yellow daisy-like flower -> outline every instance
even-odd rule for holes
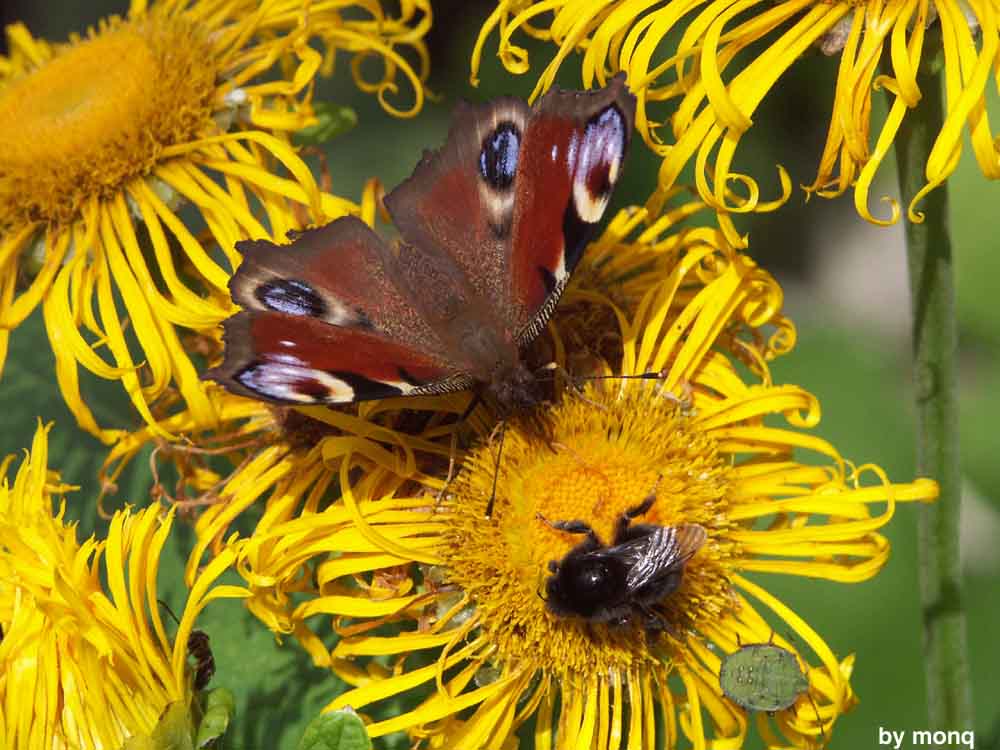
[[[311,103],[313,79],[322,68],[331,69],[338,50],[353,54],[352,69],[360,87],[375,93],[394,114],[412,115],[422,106],[427,54],[422,38],[431,20],[427,2],[404,2],[400,18],[387,17],[376,2],[350,3],[237,0],[168,0],[150,5],[136,0],[126,18],[114,17],[66,44],[54,45],[33,38],[21,24],[7,27],[10,56],[0,59],[0,365],[11,333],[41,303],[62,393],[81,426],[110,444],[121,433],[101,428],[80,394],[78,365],[106,379],[120,379],[137,410],[150,425],[157,421],[154,405],[172,385],[202,425],[217,420],[183,335],[209,332],[235,311],[226,285],[239,258],[233,243],[248,237],[283,237],[291,229],[361,210],[355,203],[319,190],[308,167],[290,145],[289,135],[316,122]],[[404,112],[390,104],[404,76],[415,91],[412,107]],[[382,78],[362,78],[361,63],[373,55],[384,59]],[[407,48],[416,51],[419,73],[400,54]]]
[[[799,57],[814,47],[840,60],[828,135],[815,180],[805,190],[824,196],[838,196],[854,185],[857,211],[869,221],[882,224],[897,222],[901,210],[891,198],[889,218],[875,218],[869,207],[870,188],[904,118],[922,100],[917,70],[943,48],[947,114],[926,164],[926,184],[907,208],[911,221],[922,220],[914,205],[953,173],[961,156],[966,128],[983,175],[991,179],[1000,177],[1000,155],[986,112],[986,88],[1000,51],[1000,15],[993,3],[976,0],[794,0],[772,4],[749,0],[720,0],[705,3],[682,0],[545,0],[501,0],[481,30],[471,61],[474,80],[490,35],[499,35],[499,56],[508,71],[525,74],[529,69],[528,51],[515,43],[517,33],[554,43],[559,50],[537,80],[536,96],[550,86],[556,73],[572,52],[581,52],[583,85],[602,84],[618,70],[627,71],[630,86],[638,95],[637,126],[649,146],[664,158],[659,173],[660,190],[649,201],[654,210],[693,157],[699,192],[717,211],[732,212],[773,209],[789,197],[791,185],[787,172],[779,166],[783,194],[776,200],[762,202],[756,182],[750,176],[731,171],[735,152],[761,101]],[[872,145],[872,93],[885,89],[892,100],[889,113]],[[668,118],[651,113],[657,102],[676,102]]]
[[[56,499],[69,489],[47,465],[47,428],[40,428],[11,485],[5,477],[0,487],[0,644],[0,742],[10,750],[46,748],[121,748],[128,738],[151,736],[166,708],[178,704],[188,711],[194,694],[193,675],[188,662],[188,641],[196,615],[213,599],[245,595],[243,588],[210,585],[232,563],[232,552],[221,553],[196,578],[175,634],[168,638],[157,599],[156,582],[160,554],[170,532],[174,516],[155,505],[140,511],[125,510],[114,515],[107,539],[78,542],[75,525],[64,521],[65,503]],[[4,478],[13,460],[12,455],[1,465]]]
[[[853,656],[836,656],[815,631],[747,574],[769,572],[846,582],[866,581],[885,564],[890,547],[878,530],[892,518],[897,502],[935,499],[938,487],[929,479],[894,485],[876,465],[852,466],[827,442],[806,432],[820,421],[817,399],[798,386],[773,384],[766,362],[790,347],[795,330],[781,314],[781,288],[714,229],[673,230],[665,220],[642,230],[646,211],[624,211],[587,254],[539,350],[578,375],[658,375],[633,381],[616,377],[565,392],[553,406],[507,423],[499,466],[493,419],[480,408],[469,421],[482,440],[466,455],[456,479],[446,482],[454,424],[467,399],[399,399],[363,404],[357,414],[309,407],[300,410],[334,430],[306,451],[273,446],[257,453],[232,475],[196,528],[202,550],[221,538],[242,509],[266,495],[266,507],[252,537],[219,545],[237,553],[237,566],[252,593],[247,605],[275,632],[294,635],[320,666],[327,666],[353,687],[328,707],[350,706],[366,713],[373,736],[404,730],[433,748],[505,748],[520,726],[533,727],[536,748],[675,747],[682,735],[695,747],[739,747],[748,731],[746,712],[722,696],[719,662],[742,644],[774,640],[795,653],[809,680],[808,694],[759,728],[769,746],[808,746],[830,736],[835,720],[856,701],[849,683]],[[549,522],[578,519],[608,542],[621,515],[651,495],[656,499],[640,521],[663,526],[699,524],[708,539],[686,566],[681,587],[657,608],[658,629],[646,631],[639,621],[618,628],[553,614],[544,599],[549,568],[582,540]],[[321,639],[331,617],[340,640],[331,652]],[[402,697],[409,709],[386,717],[386,702]],[[779,636],[793,630],[809,652]],[[603,321],[607,337],[594,337],[593,321]],[[493,517],[483,517],[495,483]]]

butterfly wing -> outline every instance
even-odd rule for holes
[[[289,246],[259,240],[237,243],[244,260],[229,285],[234,300],[246,309],[224,322],[225,357],[222,365],[206,373],[206,378],[216,380],[234,392],[279,403],[299,404],[340,403],[391,396],[447,391],[467,387],[470,381],[464,371],[465,363],[451,360],[438,336],[393,278],[399,264],[399,257],[366,225],[355,217],[343,217],[325,226],[300,233]]]
[[[245,259],[229,285],[235,301],[246,309],[225,323],[226,354],[223,364],[205,375],[236,392],[280,403],[341,403],[400,394],[439,393],[486,381],[517,362],[517,345],[531,339],[546,322],[595,224],[599,221],[620,173],[636,104],[620,76],[603,90],[589,93],[550,92],[532,109],[519,99],[503,98],[479,107],[459,106],[446,145],[423,158],[413,174],[384,200],[406,241],[390,248],[360,220],[348,217],[298,235],[289,247],[260,240],[237,244]]]
[[[544,325],[603,212],[621,172],[634,118],[635,100],[625,87],[624,76],[617,76],[606,88],[592,92],[549,91],[533,109],[518,99],[502,98],[481,106],[462,105],[456,110],[446,144],[439,151],[426,153],[411,177],[386,196],[385,204],[406,241],[422,249],[437,248],[448,256],[467,280],[477,299],[490,304],[509,335],[520,343],[530,340]]]
[[[545,325],[609,202],[612,190],[619,179],[633,126],[636,99],[625,86],[625,75],[617,75],[604,89],[588,92],[575,92],[552,89],[537,103],[524,138],[523,154],[519,160],[521,179],[517,186],[510,247],[512,258],[511,294],[518,314],[514,322],[519,342],[531,340]]]
[[[225,359],[221,366],[207,372],[206,377],[219,382],[235,393],[282,404],[334,404],[404,395],[436,393],[468,387],[468,377],[445,361],[365,329],[334,326],[316,317],[285,312],[240,312],[224,323]]]

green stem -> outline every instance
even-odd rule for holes
[[[961,479],[958,443],[957,361],[958,347],[952,250],[949,232],[947,185],[930,192],[919,207],[926,217],[922,223],[905,222],[913,318],[913,370],[917,424],[917,471],[940,482],[940,500],[921,508],[919,522],[920,576],[924,628],[925,666],[930,729],[972,729],[973,713],[969,682],[959,537]],[[941,80],[937,73],[922,73],[917,79],[923,96],[917,108],[907,114],[896,140],[896,153],[904,209],[925,182],[924,171],[927,159],[945,116]]]

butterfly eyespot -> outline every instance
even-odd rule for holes
[[[356,393],[352,384],[342,377],[306,366],[286,355],[267,361],[254,362],[234,375],[234,379],[244,387],[262,397],[287,403],[315,404],[320,403],[348,403],[355,399]]]
[[[497,126],[495,130],[484,139],[479,157],[479,169],[481,177],[495,190],[505,190],[510,187],[515,177],[520,146],[520,134],[515,124],[511,122],[504,122]]]
[[[254,291],[254,296],[263,305],[272,310],[286,314],[322,318],[326,313],[326,306],[320,296],[305,282],[294,280],[276,279],[259,285]]]

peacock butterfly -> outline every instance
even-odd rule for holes
[[[297,234],[288,247],[257,239],[236,244],[244,260],[230,282],[231,297],[245,309],[224,322],[225,361],[204,375],[235,393],[282,404],[333,404],[403,395],[436,394],[470,388],[491,399],[502,415],[523,410],[541,401],[539,382],[522,361],[522,348],[539,334],[551,314],[618,182],[632,130],[636,102],[620,73],[604,88],[590,92],[549,91],[533,108],[520,99],[504,97],[479,106],[459,104],[443,148],[424,154],[411,176],[386,196],[384,203],[402,237],[391,246],[359,219],[349,216]]]

